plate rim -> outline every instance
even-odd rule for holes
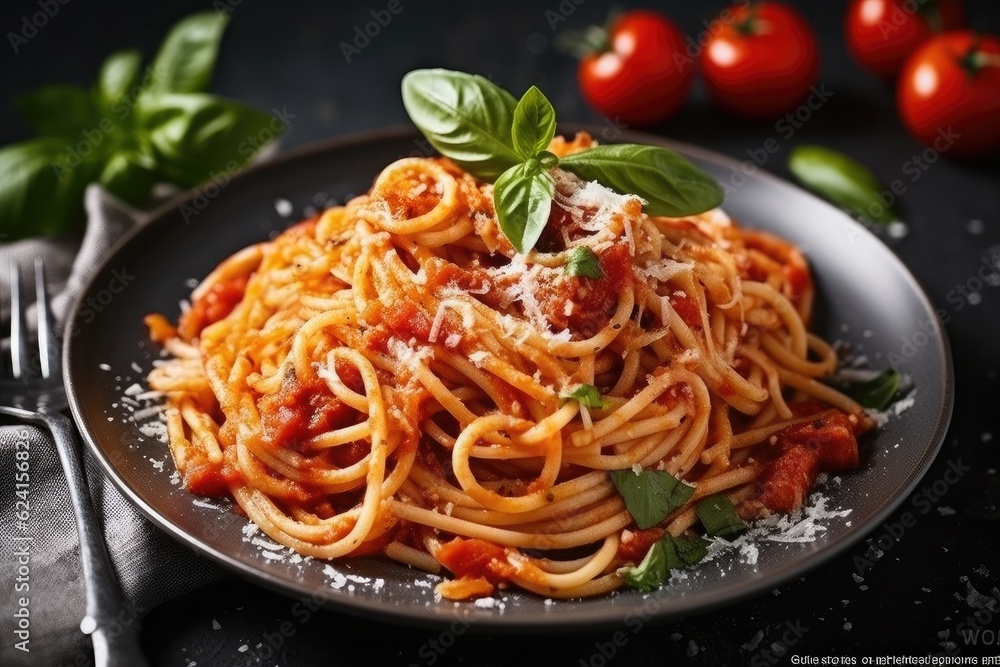
[[[955,392],[954,366],[947,332],[937,316],[933,318],[934,348],[943,363],[940,379],[941,401],[934,416],[934,431],[926,436],[922,456],[908,483],[876,512],[841,540],[823,545],[817,552],[808,554],[771,575],[744,582],[732,590],[728,586],[705,594],[689,608],[674,609],[652,614],[651,622],[663,622],[706,613],[746,600],[822,566],[868,536],[909,498],[937,459],[949,429],[954,410]],[[516,614],[465,615],[435,611],[421,612],[424,607],[400,606],[368,598],[327,594],[319,604],[328,608],[374,620],[431,628],[446,627],[460,619],[470,624],[470,631],[541,633],[620,627],[633,608],[604,605],[570,618],[561,615],[523,620]],[[134,491],[105,454],[95,434],[89,430],[72,373],[75,336],[65,336],[62,348],[64,382],[73,419],[81,438],[119,492],[152,523],[182,545],[223,566],[228,571],[287,596],[315,596],[316,591],[301,581],[293,582],[244,563],[188,534],[179,526],[163,517]],[[374,142],[420,138],[420,134],[410,125],[395,125],[384,128],[346,134],[300,145],[253,164],[231,177],[233,183],[294,162]],[[162,226],[174,211],[203,193],[201,188],[192,188],[167,200],[146,214],[145,219],[116,242],[75,296],[64,322],[64,331],[73,331],[85,300],[99,278],[131,244]],[[883,240],[841,210],[795,184],[759,166],[749,180],[761,180],[782,188],[793,188],[839,216],[843,224],[855,226],[854,231],[875,242],[926,312],[936,314],[937,310],[920,281]],[[616,140],[663,146],[735,173],[743,163],[737,158],[709,149],[649,133],[625,129]],[[598,137],[601,130],[598,126],[566,123],[559,126],[561,132],[587,131]]]

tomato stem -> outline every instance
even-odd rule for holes
[[[578,59],[582,59],[592,54],[602,54],[612,50],[611,38],[610,36],[616,23],[624,12],[621,7],[613,6],[609,11],[603,26],[591,25],[581,29],[568,29],[557,35],[554,45],[557,50],[570,55]]]
[[[958,58],[958,63],[962,69],[970,79],[975,79],[981,70],[987,67],[1000,67],[1000,54],[984,52],[981,48],[982,40],[981,36],[977,34],[974,38],[968,50]]]
[[[757,34],[758,15],[759,7],[757,2],[750,2],[747,15],[742,21],[736,23],[735,27],[738,33],[743,36],[752,36]]]
[[[579,59],[595,53],[600,54],[612,50],[608,30],[600,26],[589,26],[583,29],[575,30],[565,30],[557,36],[554,44],[557,50]]]

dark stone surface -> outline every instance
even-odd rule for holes
[[[906,188],[898,203],[909,234],[885,240],[914,273],[939,308],[953,346],[958,394],[952,426],[940,455],[913,498],[904,504],[918,519],[897,541],[880,529],[870,536],[884,548],[859,582],[857,557],[867,555],[865,544],[773,592],[722,611],[666,625],[551,638],[439,634],[358,619],[330,612],[293,616],[294,601],[231,578],[153,610],[146,620],[145,643],[156,665],[275,665],[339,664],[498,665],[542,662],[558,665],[659,665],[679,660],[701,665],[789,663],[791,656],[875,656],[885,654],[996,655],[1000,618],[1000,600],[987,601],[974,593],[999,596],[996,540],[1000,483],[997,477],[1000,297],[997,281],[984,283],[977,277],[983,258],[1000,249],[1000,161],[997,156],[964,161],[928,154],[926,170],[915,163],[924,150],[906,135],[896,116],[892,87],[868,76],[847,57],[842,38],[842,2],[796,2],[820,35],[823,60],[821,83],[833,96],[797,127],[737,120],[711,108],[699,84],[680,115],[655,131],[744,160],[773,137],[781,147],[763,167],[787,178],[784,155],[799,142],[834,146],[867,164],[887,184],[900,179]],[[404,9],[348,64],[339,45],[387,3],[275,2],[244,0],[235,6],[212,90],[266,109],[279,108],[294,116],[283,146],[407,122],[397,90],[402,74],[418,66],[441,66],[480,72],[517,92],[537,83],[553,101],[563,121],[603,122],[580,100],[572,61],[551,49],[552,37],[564,28],[604,20],[609,2],[459,2],[401,1]],[[0,144],[28,137],[28,128],[13,114],[12,98],[37,86],[60,81],[89,85],[103,57],[113,49],[137,46],[150,56],[170,23],[211,3],[180,0],[168,3],[88,3],[68,2],[15,55],[5,37],[1,67],[5,102],[0,107]],[[693,37],[724,3],[677,2],[649,3],[666,11]],[[992,0],[966,1],[972,25],[995,33],[1000,31],[1000,13]],[[5,35],[38,9],[35,1],[5,1],[0,25]],[[951,461],[973,468],[954,484],[941,484]],[[545,12],[576,7],[568,19],[552,28]],[[989,631],[975,645],[960,632],[977,626]]]

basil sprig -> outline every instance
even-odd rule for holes
[[[714,179],[677,154],[665,148],[630,144],[599,146],[560,159],[546,150],[557,129],[554,107],[536,87],[531,87],[518,102],[507,92],[481,76],[440,69],[410,71],[402,81],[403,103],[412,121],[436,149],[481,180],[494,181],[494,201],[499,226],[518,252],[527,253],[537,242],[547,222],[555,187],[550,171],[558,166],[586,180],[595,180],[620,193],[637,195],[646,201],[646,211],[653,215],[685,216],[700,213],[722,204],[723,192]]]
[[[82,194],[88,183],[96,181],[128,203],[138,206],[147,205],[154,183],[164,181],[190,188],[209,179],[216,172],[231,172],[249,162],[261,147],[259,138],[276,136],[284,126],[269,114],[202,92],[209,84],[229,14],[215,11],[195,14],[180,21],[169,31],[152,63],[142,71],[140,54],[133,50],[119,51],[106,58],[91,89],[68,85],[47,86],[17,99],[17,108],[40,137],[0,148],[0,227],[10,240],[37,234],[72,232],[83,219]]]

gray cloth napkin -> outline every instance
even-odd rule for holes
[[[85,603],[76,527],[63,473],[54,445],[45,431],[0,418],[0,564],[0,665],[92,665],[90,639],[81,633],[79,624],[84,615]],[[178,544],[151,524],[119,493],[87,450],[84,462],[95,509],[104,529],[105,538],[123,593],[123,605],[138,618],[160,603],[222,576],[219,567]],[[143,221],[144,215],[123,204],[94,184],[86,191],[87,226],[82,241],[33,239],[0,245],[0,300],[5,304],[0,332],[9,331],[6,309],[10,263],[30,267],[35,257],[43,257],[53,293],[53,311],[59,321],[120,236]]]

